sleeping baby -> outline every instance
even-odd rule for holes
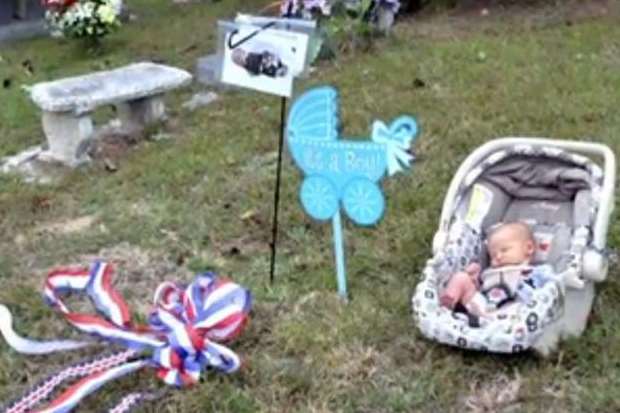
[[[538,287],[531,282],[538,284],[544,283],[545,276],[539,273],[533,274],[535,268],[530,265],[535,252],[535,241],[529,226],[521,222],[504,223],[492,231],[488,237],[487,246],[491,267],[482,272],[479,263],[471,263],[462,271],[453,274],[440,297],[440,301],[443,306],[453,309],[460,305],[470,314],[474,316],[485,316],[505,304],[513,300],[528,289],[522,288],[526,280],[530,282],[530,287]]]

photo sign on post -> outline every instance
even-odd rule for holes
[[[296,99],[289,113],[286,131],[289,150],[297,166],[303,171],[304,177],[299,194],[303,208],[313,218],[320,221],[332,220],[338,288],[338,294],[347,299],[346,270],[340,209],[356,224],[364,226],[375,225],[385,212],[385,199],[379,184],[384,175],[391,176],[409,167],[414,158],[410,151],[410,146],[418,132],[417,122],[411,116],[400,116],[388,125],[380,121],[374,121],[370,140],[344,140],[339,133],[339,102],[337,90],[329,86],[322,86],[306,92]]]
[[[314,50],[308,47],[310,39],[314,39],[313,43],[316,47],[316,23],[285,19],[271,19],[239,14],[234,22],[218,21],[218,54],[217,77],[221,82],[281,96],[280,129],[274,198],[270,269],[270,282],[273,283],[274,276],[278,227],[278,215],[279,195],[284,134],[284,124],[286,113],[286,99],[292,95],[294,79],[306,71],[310,55]]]
[[[285,26],[276,19],[269,21],[241,14],[234,22],[218,22],[220,35],[220,47],[218,52],[221,58],[220,71],[220,80],[225,83],[255,90],[284,97],[291,97],[294,79],[303,73],[306,69],[311,26],[289,25]]]

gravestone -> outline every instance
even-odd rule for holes
[[[219,80],[217,80],[220,69],[221,62],[221,58],[216,54],[212,54],[199,58],[196,65],[196,74],[197,80],[201,83],[209,86],[213,86],[217,84]]]
[[[222,92],[236,90],[241,90],[238,87],[220,82],[219,78],[221,74],[221,57],[217,54],[212,54],[201,57],[197,61],[195,71],[197,81],[204,85]]]
[[[44,11],[39,0],[0,0],[0,43],[6,41],[26,38],[46,34],[47,30],[43,21]]]
[[[3,0],[0,4],[0,26],[3,26],[25,20],[33,20],[42,19],[44,15],[44,10],[41,5],[39,0]]]

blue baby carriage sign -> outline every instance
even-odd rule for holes
[[[325,85],[304,93],[294,103],[289,113],[287,128],[287,139],[290,152],[296,164],[303,172],[305,177],[300,189],[300,200],[306,212],[313,218],[320,221],[332,219],[339,294],[345,299],[347,295],[346,279],[340,211],[341,205],[349,219],[358,225],[369,226],[376,224],[385,212],[385,198],[378,183],[386,174],[390,176],[404,170],[415,158],[408,151],[418,132],[417,122],[411,116],[400,116],[388,125],[380,121],[373,122],[371,140],[352,140],[342,139],[339,134],[339,102],[337,89]]]

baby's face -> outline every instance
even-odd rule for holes
[[[508,265],[519,265],[524,263],[528,263],[532,256],[534,251],[534,244],[523,232],[514,228],[507,227],[500,228],[490,235],[487,245],[492,267],[500,267]]]
[[[247,58],[247,53],[242,49],[233,49],[231,57],[233,61],[234,62],[239,65],[243,66],[245,64],[246,56]]]

